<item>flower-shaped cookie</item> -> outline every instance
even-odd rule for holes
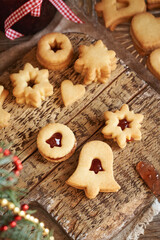
[[[53,93],[53,86],[49,83],[48,76],[49,78],[49,73],[47,69],[45,69],[39,70],[38,68],[34,68],[30,63],[26,63],[23,70],[20,70],[19,73],[14,73],[10,75],[10,78],[12,82],[14,88],[13,90],[13,94],[16,98],[16,102],[19,104],[23,104],[24,103],[29,104],[35,107],[40,107],[42,102],[45,98],[46,97],[51,96]]]
[[[102,133],[103,133],[105,138],[109,139],[112,138],[116,141],[119,146],[119,147],[123,148],[125,147],[127,142],[135,140],[141,140],[141,131],[140,133],[141,124],[139,124],[143,121],[143,117],[145,117],[141,114],[136,114],[132,111],[129,111],[129,108],[127,104],[125,104],[121,107],[120,111],[118,110],[114,112],[106,111],[104,115],[106,122],[106,126],[102,129]]]
[[[6,90],[4,88],[1,84],[0,86],[0,128],[2,128],[8,126],[8,122],[10,118],[10,114],[4,110],[2,108],[3,103],[6,98],[7,97],[9,92]]]
[[[89,84],[94,81],[95,82],[100,81],[98,82],[105,83],[110,76],[111,72],[111,71],[115,70],[117,65],[116,64],[117,60],[115,57],[115,52],[111,50],[108,50],[101,40],[99,40],[94,44],[89,45],[91,46],[87,46],[81,45],[79,48],[79,57],[76,61],[74,65],[75,71],[79,72],[83,77],[84,75],[84,84]]]

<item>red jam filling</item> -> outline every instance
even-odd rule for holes
[[[103,167],[102,169],[101,161],[98,159],[93,159],[92,162],[91,166],[89,170],[92,171],[96,172],[94,173],[96,174],[100,171],[104,171]]]
[[[47,142],[50,146],[52,148],[56,146],[57,147],[61,147],[62,145],[61,144],[62,134],[58,132],[56,133],[54,133],[47,141],[46,139],[46,144]]]
[[[160,196],[160,175],[156,169],[155,170],[154,166],[146,162],[140,161],[136,166],[136,170],[137,170],[141,177],[153,193],[156,196]]]
[[[125,119],[121,119],[123,120],[119,120],[119,122],[118,126],[121,127],[122,130],[126,129],[124,128],[129,128],[129,122]]]
[[[126,139],[126,142],[130,142],[134,141],[134,138],[131,137],[130,141],[129,139]]]

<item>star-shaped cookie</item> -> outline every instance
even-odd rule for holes
[[[49,83],[48,76],[49,78],[49,73],[47,69],[45,69],[39,70],[38,68],[34,68],[30,63],[26,63],[23,70],[20,70],[19,73],[14,73],[10,75],[10,78],[12,82],[14,88],[13,90],[13,94],[16,98],[16,102],[19,104],[23,104],[25,103],[31,105],[35,107],[40,107],[43,99],[44,100],[46,99],[45,98],[52,95],[53,93],[53,86]]]
[[[126,143],[130,141],[137,140],[141,140],[141,130],[140,132],[141,124],[140,124],[143,120],[144,116],[141,114],[136,114],[132,111],[130,111],[128,105],[124,104],[121,108],[120,110],[116,110],[115,112],[107,111],[104,114],[104,115],[106,122],[106,126],[102,129],[102,133],[103,133],[105,138],[109,139],[112,138],[116,141],[120,148],[122,148],[126,147]]]
[[[110,76],[111,75],[111,71],[115,70],[117,65],[116,64],[117,60],[115,56],[116,55],[114,51],[112,50],[108,50],[101,40],[98,40],[95,44],[91,44],[90,46],[81,45],[79,48],[79,57],[76,61],[74,65],[75,71],[79,72],[83,77],[84,75],[84,84],[89,84],[93,82],[97,82],[98,81],[102,83],[105,83]]]

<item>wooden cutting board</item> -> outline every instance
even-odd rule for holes
[[[63,228],[72,239],[84,239],[91,240],[110,239],[129,223],[134,220],[137,216],[153,202],[154,197],[140,178],[135,169],[136,163],[142,160],[149,160],[160,171],[159,156],[160,156],[159,139],[159,128],[160,122],[159,118],[160,102],[160,97],[157,92],[148,85],[144,80],[139,78],[135,72],[131,70],[119,59],[117,67],[106,84],[94,83],[86,87],[86,93],[84,97],[69,107],[64,107],[60,93],[60,85],[63,80],[68,79],[72,80],[74,84],[83,82],[83,78],[79,74],[74,71],[73,65],[78,56],[78,47],[82,44],[89,45],[95,41],[92,37],[78,33],[68,33],[67,35],[70,39],[74,48],[74,58],[70,66],[65,71],[50,71],[50,81],[53,85],[55,94],[43,102],[41,109],[37,109],[23,105],[16,105],[15,99],[12,95],[12,87],[9,78],[9,74],[13,72],[18,72],[27,61],[34,65],[40,67],[35,57],[36,47],[33,49],[0,77],[0,84],[3,84],[10,92],[9,96],[3,106],[11,115],[10,125],[4,129],[0,130],[1,140],[13,141],[12,150],[17,151],[19,156],[23,162],[23,170],[19,180],[18,187],[26,188],[30,192],[25,196],[25,201],[30,202],[37,202],[43,206],[46,210]],[[65,181],[69,178],[76,168],[80,151],[83,146],[86,142],[93,140],[101,140],[107,143],[111,146],[114,156],[114,174],[115,178],[122,188],[118,193],[101,193],[94,199],[90,200],[86,198],[84,191],[76,189],[66,185]],[[65,124],[72,129],[76,136],[78,144],[77,150],[71,158],[64,162],[55,164],[47,161],[39,154],[36,145],[36,140],[39,129],[50,122],[57,122]],[[142,125],[142,141],[138,141],[127,145],[125,149],[120,149],[116,143],[111,140],[106,140],[101,133],[101,130],[104,125],[104,112],[108,110],[115,110],[120,108],[125,103],[129,104],[131,111],[144,114],[144,121]],[[13,165],[7,165],[6,168],[11,170]]]

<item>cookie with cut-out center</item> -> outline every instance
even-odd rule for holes
[[[52,32],[54,33],[49,33],[41,37],[41,38],[38,43],[36,56],[39,63],[43,66],[48,69],[55,70],[61,70],[67,67],[71,61],[73,56],[73,48],[71,43],[68,37],[64,34],[56,32]]]
[[[91,84],[89,83],[100,81],[98,82],[104,83],[107,81],[110,76],[112,71],[116,69],[117,65],[116,63],[117,61],[116,56],[115,58],[116,53],[112,50],[108,50],[101,40],[99,40],[95,43],[89,46],[81,45],[79,48],[79,56],[74,65],[74,69],[84,77],[84,84]]]
[[[101,141],[93,141],[86,143],[83,147],[80,153],[79,160],[77,168],[70,178],[66,181],[67,184],[73,187],[84,190],[87,197],[91,199],[96,197],[99,192],[117,192],[120,188],[119,184],[115,181],[113,174],[113,154],[112,150],[109,145]]]
[[[121,108],[120,110],[116,110],[115,112],[107,111],[104,113],[105,121],[106,119],[105,125],[106,125],[102,130],[102,132],[105,138],[110,139],[114,139],[114,141],[116,141],[120,148],[125,148],[127,143],[128,142],[136,140],[141,140],[141,133],[140,129],[141,127],[141,123],[143,120],[144,116],[141,114],[136,114],[132,111],[130,111],[128,105],[124,104]]]
[[[16,98],[16,102],[19,104],[26,104],[31,105],[37,108],[41,106],[43,100],[47,97],[52,95],[53,93],[53,87],[49,82],[49,73],[47,69],[45,69],[39,70],[38,68],[34,68],[30,63],[26,63],[23,70],[20,70],[19,73],[14,73],[10,75],[10,78],[12,82],[14,88],[13,90],[13,94]]]
[[[68,80],[64,80],[61,84],[61,94],[64,105],[66,106],[70,105],[82,97],[85,93],[85,87],[82,85],[81,84],[73,85],[72,81]]]
[[[9,123],[8,122],[10,118],[10,114],[6,111],[3,109],[2,108],[3,103],[8,95],[9,93],[7,90],[6,91],[2,85],[0,85],[0,128],[2,128],[8,126]]]
[[[98,15],[99,16],[103,16],[106,28],[110,28],[111,31],[113,31],[117,25],[118,25],[129,20],[135,15],[142,12],[146,11],[146,5],[144,0],[125,0],[127,1],[119,0],[100,0],[102,1],[95,4],[95,9]],[[124,5],[120,5],[119,7],[119,3],[121,3]]]
[[[41,129],[37,137],[37,146],[40,153],[44,158],[50,161],[55,162],[60,162],[65,160],[69,158],[74,152],[77,144],[75,136],[71,129],[65,125],[58,123],[50,123]]]

